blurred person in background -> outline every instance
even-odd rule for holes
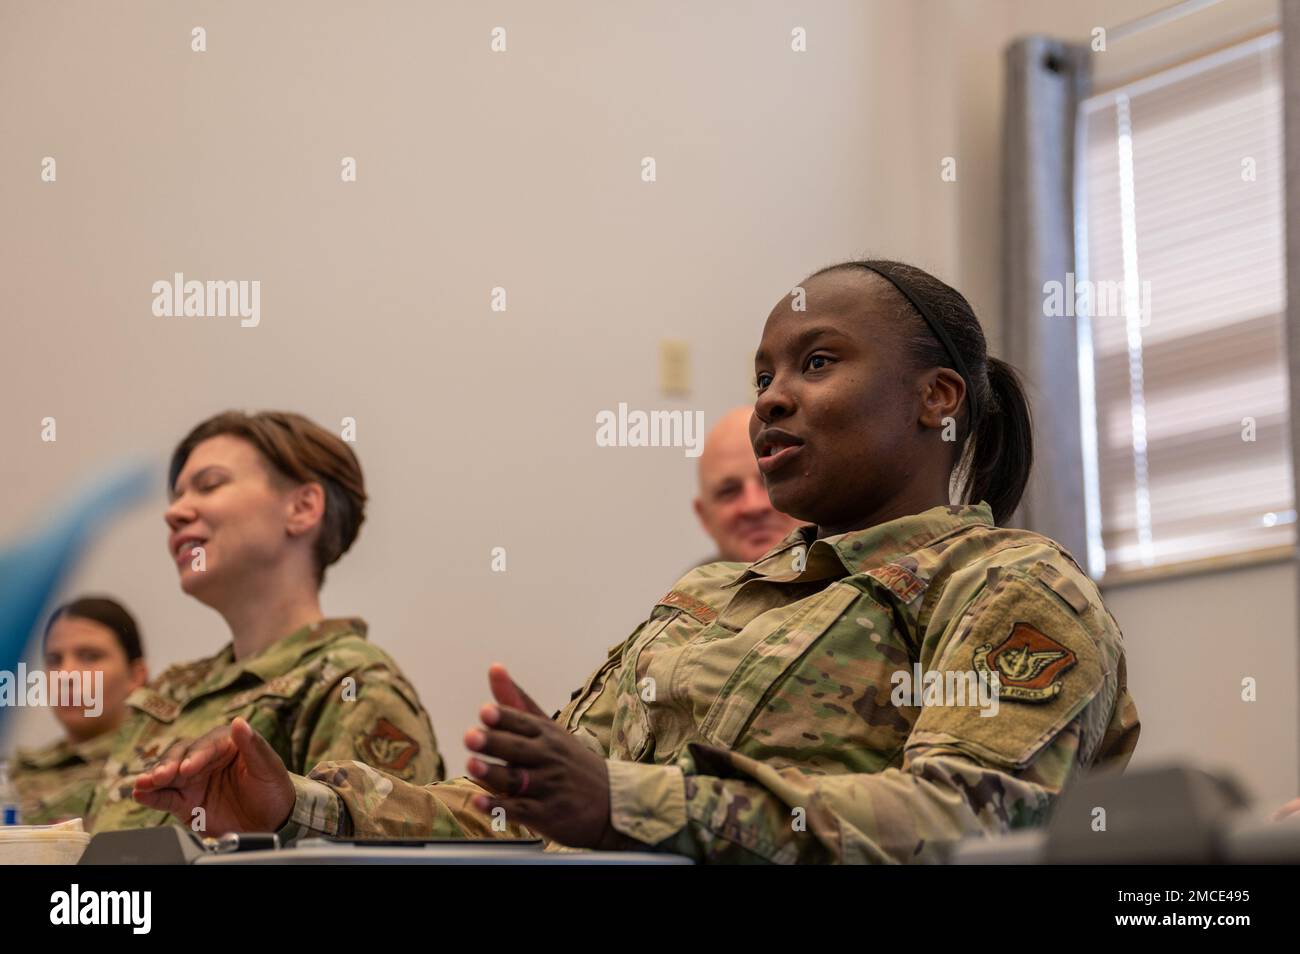
[[[694,509],[703,529],[713,540],[717,548],[717,554],[700,564],[723,561],[747,564],[754,562],[783,540],[801,522],[776,510],[770,501],[749,435],[749,423],[754,410],[751,406],[741,406],[726,413],[708,434],[698,462],[699,491],[694,501]]]
[[[78,705],[60,705],[58,699],[50,698],[50,705],[63,730],[63,738],[42,748],[16,751],[9,774],[18,797],[21,824],[45,825],[85,816],[115,737],[128,711],[127,696],[145,684],[149,676],[141,638],[135,619],[119,602],[102,596],[84,596],[62,605],[51,614],[43,636],[43,659],[46,673],[82,673],[83,685],[98,672],[103,683],[95,687],[94,706],[87,706],[90,695],[84,687]]]

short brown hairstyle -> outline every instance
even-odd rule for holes
[[[325,568],[337,561],[352,545],[364,520],[366,496],[362,471],[358,459],[346,442],[303,416],[292,412],[266,411],[251,414],[231,410],[214,416],[200,423],[178,444],[172,455],[169,470],[169,491],[174,489],[178,477],[193,449],[200,443],[215,436],[228,435],[245,439],[257,449],[276,472],[298,483],[320,483],[325,493],[325,510],[315,548],[318,585],[323,583]]]

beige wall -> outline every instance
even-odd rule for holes
[[[863,2],[443,4],[61,3],[7,1],[0,9],[0,258],[7,308],[0,372],[7,413],[0,417],[0,535],[21,528],[55,492],[126,451],[163,454],[194,421],[224,407],[291,407],[332,426],[352,415],[373,501],[364,531],[325,589],[327,612],[363,615],[419,686],[454,771],[464,766],[460,737],[487,691],[481,674],[492,659],[508,661],[543,705],[556,707],[689,563],[711,550],[689,511],[695,464],[676,449],[597,449],[594,414],[615,407],[703,409],[707,421],[748,398],[752,351],[770,305],[812,268],[863,251],[917,261],[966,290],[997,341],[1001,48],[1016,34],[1038,30],[1078,38],[1162,3]],[[1113,600],[1133,652],[1133,683],[1147,726],[1142,759],[1199,751],[1237,763],[1275,799],[1296,784],[1294,582],[1289,567],[1240,572],[1215,583],[1173,583],[1123,590]],[[115,592],[140,615],[155,667],[215,651],[226,636],[220,619],[176,590],[164,544],[160,499],[126,519],[88,557],[69,589]],[[1240,643],[1228,595],[1253,608],[1252,661],[1285,679],[1285,705],[1268,711],[1269,764],[1244,756],[1258,720],[1224,721],[1221,737],[1186,717]],[[152,318],[150,284],[177,271],[198,279],[261,279],[262,324]],[[657,393],[657,342],[667,336],[689,341],[695,386],[688,400]],[[23,713],[15,737],[29,743],[53,732],[48,715]],[[509,53],[489,53],[489,29],[507,27]],[[358,158],[359,182],[339,182],[340,157]],[[57,157],[58,184],[39,182],[39,161]],[[57,417],[59,441],[40,443],[39,420]],[[190,52],[190,27],[207,28],[208,53]],[[507,313],[488,310],[492,286],[508,288]],[[808,29],[808,53],[789,51],[791,27]],[[490,573],[489,550],[507,548],[508,573]],[[958,182],[939,180],[942,157],[958,158]],[[654,155],[659,181],[641,183],[639,161]]]

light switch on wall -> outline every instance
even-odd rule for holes
[[[660,388],[663,396],[686,396],[690,390],[690,366],[689,345],[685,340],[664,339],[660,340]]]

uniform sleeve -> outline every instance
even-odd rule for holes
[[[295,804],[289,820],[280,834],[286,840],[315,834],[355,838],[415,837],[434,838],[532,838],[537,836],[524,826],[511,824],[503,815],[486,816],[471,805],[471,798],[487,791],[472,780],[464,777],[425,786],[415,785],[361,762],[341,760],[337,759],[316,766],[307,777],[294,775]],[[606,756],[615,705],[613,688],[625,641],[610,649],[605,662],[575,691],[569,702],[554,718],[601,756]]]
[[[380,664],[353,671],[342,677],[324,694],[309,731],[302,764],[290,766],[291,771],[301,771],[325,761],[350,760],[361,762],[401,780],[423,785],[445,777],[431,721],[412,687],[388,666]]]
[[[64,780],[51,779],[43,780],[38,773],[30,773],[20,776],[15,772],[11,779],[18,796],[20,812],[20,825],[49,825],[75,818],[86,818],[98,783],[98,777],[94,775],[92,767],[78,777]]]
[[[279,834],[285,841],[314,834],[358,839],[399,838],[532,838],[539,837],[521,825],[511,824],[502,812],[495,816],[485,815],[471,805],[471,798],[486,791],[467,777],[423,786],[415,785],[356,761],[336,761],[319,764],[307,777],[291,775],[295,791],[295,802],[289,820]]]
[[[925,705],[904,746],[902,766],[871,774],[828,774],[806,771],[796,763],[778,768],[737,752],[693,743],[674,765],[650,765],[610,762],[612,824],[617,830],[651,848],[679,853],[704,862],[895,863],[940,861],[954,844],[967,836],[996,834],[1045,822],[1056,795],[1098,752],[1116,706],[1118,649],[1093,606],[1073,607],[1026,574],[1009,574],[927,645],[921,664],[947,682],[997,671],[999,690],[992,706]]]

